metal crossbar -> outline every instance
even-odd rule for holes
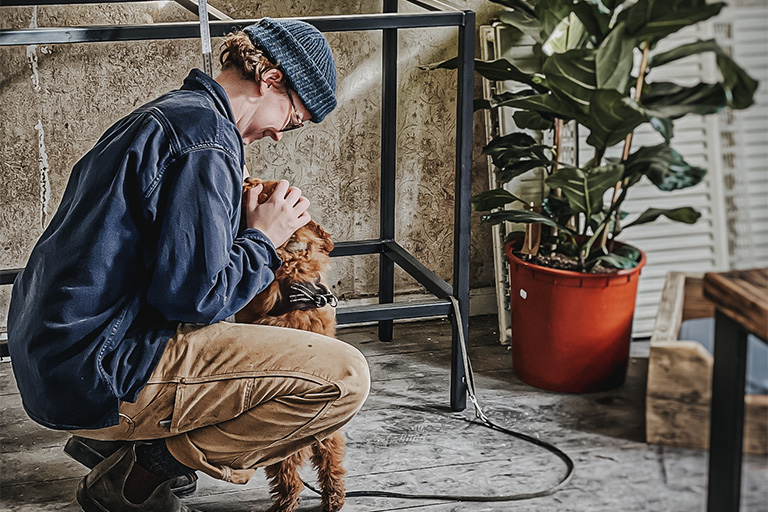
[[[378,322],[380,340],[391,341],[393,320],[411,318],[449,316],[452,324],[452,345],[450,403],[453,410],[460,411],[466,407],[466,384],[460,349],[460,335],[468,336],[471,168],[472,159],[472,106],[474,79],[475,14],[471,11],[463,11],[437,0],[405,0],[430,12],[423,13],[398,13],[398,0],[383,0],[383,13],[295,18],[310,23],[323,32],[382,30],[383,57],[382,62],[382,103],[380,228],[379,239],[339,242],[330,256],[337,257],[379,253],[379,304],[338,308],[337,317],[340,325],[364,322]],[[445,282],[409,253],[395,241],[397,142],[397,54],[398,30],[430,27],[458,27],[457,117],[454,221],[453,284]],[[0,30],[0,46],[82,43],[160,39],[200,38],[200,24],[193,22],[116,26],[52,27],[8,30]],[[399,266],[435,296],[434,300],[415,303],[394,301],[394,265]],[[208,22],[211,37],[220,37],[259,21],[258,20],[218,20]],[[3,6],[98,3],[89,1],[3,0]],[[0,284],[11,284],[20,269],[0,270]],[[198,3],[193,0],[182,0],[182,4],[191,9]],[[451,307],[451,297],[457,299],[459,315]]]

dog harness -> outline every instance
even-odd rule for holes
[[[289,312],[297,310],[305,310],[321,308],[327,305],[332,307],[336,307],[338,303],[336,296],[332,293],[328,287],[318,281],[314,282],[280,283],[280,289],[282,298],[267,314],[270,316],[280,316]]]

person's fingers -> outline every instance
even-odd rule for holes
[[[270,200],[277,201],[286,197],[286,194],[289,188],[289,182],[286,180],[280,180],[277,185],[274,191],[270,197]]]
[[[301,190],[296,187],[290,187],[287,192],[285,198],[288,205],[292,207],[296,205],[302,196]]]
[[[305,225],[311,221],[311,217],[308,211],[304,211],[301,215],[299,215],[297,219],[300,223],[300,224],[297,228]]]
[[[248,206],[249,210],[255,209],[258,205],[258,200],[259,196],[263,189],[263,184],[260,184],[252,188],[247,191],[248,196],[247,200],[248,202]]]
[[[301,196],[298,201],[295,205],[294,208],[298,213],[302,213],[306,211],[309,207],[310,205],[310,200],[303,196]]]

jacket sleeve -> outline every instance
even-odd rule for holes
[[[156,219],[159,224],[155,264],[148,290],[147,302],[169,320],[192,323],[210,324],[224,319],[237,312],[274,279],[274,272],[282,263],[269,239],[257,229],[247,229],[235,237],[240,215],[242,170],[232,157],[221,149],[203,148],[180,155],[166,171]]]

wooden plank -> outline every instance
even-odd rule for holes
[[[715,315],[715,307],[713,303],[704,296],[703,283],[703,274],[686,274],[684,295],[682,320],[702,318],[713,318]]]
[[[668,341],[677,339],[683,315],[683,304],[685,296],[684,292],[686,277],[684,273],[680,272],[669,272],[666,277],[654,324],[653,332],[651,338],[651,343]]]
[[[721,311],[751,332],[764,340],[768,340],[768,268],[740,270],[721,273],[706,273],[704,279],[704,295],[713,302]]]

